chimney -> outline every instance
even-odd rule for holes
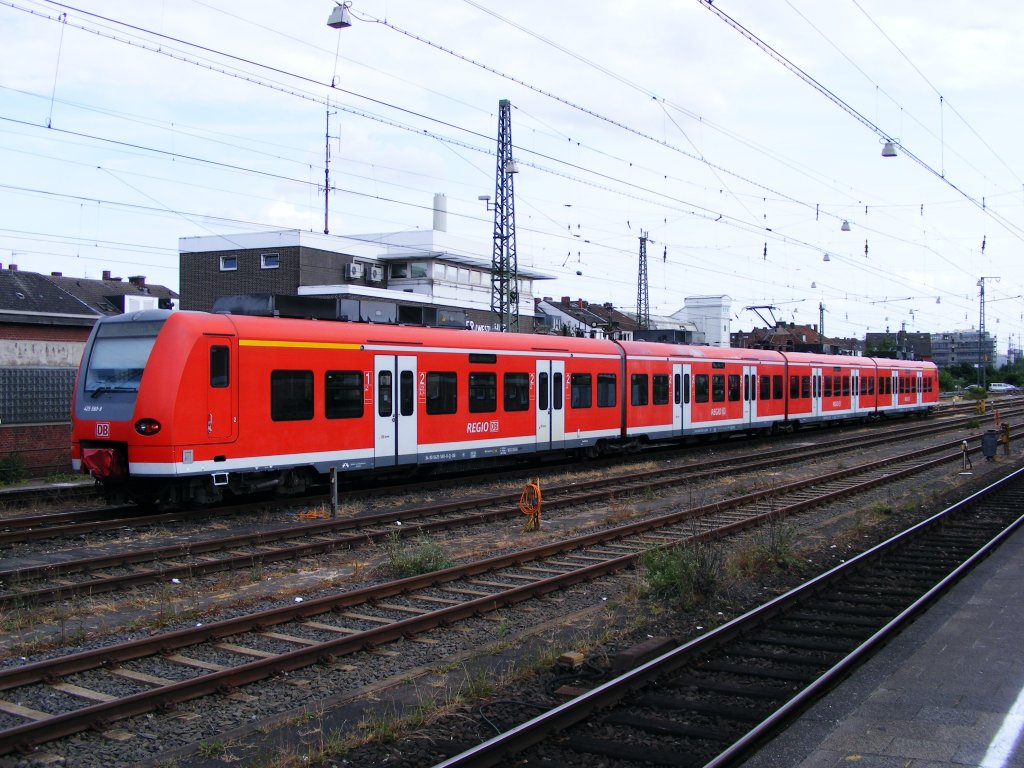
[[[109,270],[103,270],[102,275],[102,280],[107,281],[111,280],[111,271]]]
[[[51,276],[56,277],[63,277],[62,272],[57,271],[53,271],[52,273],[51,271]]]
[[[128,279],[129,283],[139,288],[145,287],[145,276],[137,275],[139,276],[130,276]]]
[[[816,324],[812,324],[812,329],[816,334],[818,331],[818,325]]]
[[[587,306],[587,302],[581,298],[577,300],[577,305],[579,309],[585,309]]]
[[[560,303],[564,305],[568,305],[572,302],[569,296],[563,296]]]
[[[436,193],[433,198],[433,221],[432,230],[439,232],[447,232],[447,211],[446,196],[442,193]]]
[[[8,266],[8,270],[11,271],[17,271],[18,269],[18,265],[14,264],[9,264]]]

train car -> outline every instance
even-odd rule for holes
[[[938,400],[937,378],[933,364],[637,342],[154,310],[100,319],[86,344],[73,398],[72,458],[74,469],[89,472],[104,484],[110,498],[157,504],[201,503],[263,491],[300,492],[329,472],[405,472],[422,466],[559,451],[588,455],[633,449],[646,443],[722,433],[787,428],[808,422],[927,410]]]
[[[888,359],[876,359],[878,374],[878,403],[877,410],[880,415],[904,415],[910,413],[920,413],[934,408],[939,399],[938,371],[934,364],[928,362]]]
[[[100,320],[86,346],[73,404],[73,464],[133,499],[148,501],[215,501],[227,493],[243,495],[266,489],[300,491],[331,467],[347,472],[545,451],[584,448],[621,436],[621,418],[616,408],[595,407],[593,391],[608,373],[621,376],[623,350],[610,341],[178,312],[149,311]]]
[[[867,392],[874,391],[870,384],[876,378],[876,362],[870,358],[851,356],[839,356],[809,353],[795,353],[785,352],[789,379],[789,408],[786,418],[795,425],[836,420],[847,420],[873,415],[876,409],[875,397]]]

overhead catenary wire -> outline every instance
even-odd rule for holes
[[[820,245],[814,243],[810,243],[809,248],[815,251],[819,251]],[[404,130],[416,131],[416,126],[409,125],[402,128]],[[609,184],[613,183],[617,184],[618,179],[617,179],[612,176],[608,176]],[[452,143],[445,143],[444,146],[454,146],[459,145]],[[468,143],[476,143],[476,137],[471,137],[471,141]],[[473,151],[478,151],[480,147],[478,146],[473,146]],[[558,158],[553,159],[555,160],[548,162],[558,162],[562,159]],[[692,248],[688,251],[680,251],[680,253],[685,253],[687,252],[692,253]],[[770,237],[773,239],[776,237],[776,233],[772,233]],[[725,222],[725,223],[731,226],[728,217]],[[572,174],[565,174],[565,178],[569,178]],[[381,119],[380,116],[375,116],[377,117],[367,119]],[[422,119],[418,117],[415,117],[414,120],[419,121]],[[242,172],[248,172],[253,169],[249,168]],[[797,244],[797,240],[791,240],[792,243]],[[381,196],[381,199],[385,199],[389,196]],[[784,237],[784,234],[779,234],[779,237]],[[436,138],[433,140],[440,140],[442,139]],[[645,203],[649,201],[647,201],[639,201]],[[873,239],[872,241],[872,247],[874,244]],[[278,85],[281,86],[280,82]],[[686,215],[691,215],[689,214],[683,214]],[[446,137],[451,139],[451,137]],[[429,116],[426,117],[429,119]],[[426,207],[423,208],[426,209]]]

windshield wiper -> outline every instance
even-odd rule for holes
[[[91,392],[91,398],[95,399],[97,397],[101,394],[111,392],[132,392],[134,393],[138,391],[136,388],[117,386],[118,387],[110,386],[100,386]]]

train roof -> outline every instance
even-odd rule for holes
[[[193,325],[198,329],[222,332],[231,326],[240,337],[329,343],[382,344],[416,347],[455,347],[484,351],[519,351],[538,350],[579,354],[620,354],[617,345],[609,340],[548,335],[497,333],[484,331],[325,320],[313,320],[188,312],[177,312],[181,319],[177,321]]]

